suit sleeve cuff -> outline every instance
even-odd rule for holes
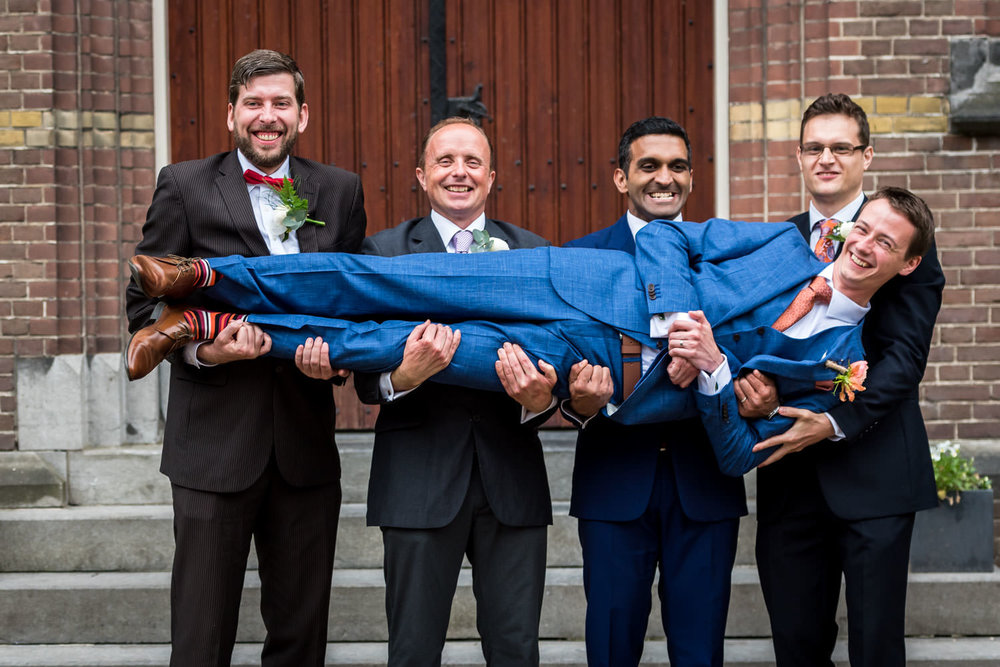
[[[534,412],[527,410],[523,405],[521,412],[521,423],[522,425],[527,423],[550,411],[557,404],[557,400],[553,395],[547,408],[541,412]]]
[[[828,411],[822,414],[824,414],[831,424],[834,430],[834,435],[828,438],[828,440],[833,441],[837,441],[845,439],[845,435],[843,431],[837,422],[834,418]]]

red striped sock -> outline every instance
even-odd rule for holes
[[[218,278],[218,274],[210,267],[208,260],[204,259],[193,259],[190,267],[196,272],[196,287],[207,287],[215,284]]]
[[[199,309],[187,309],[183,314],[185,321],[190,328],[193,340],[212,340],[232,321],[245,319],[246,315],[241,314],[210,311]]]

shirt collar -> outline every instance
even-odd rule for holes
[[[854,220],[864,200],[864,194],[862,191],[856,198],[833,215],[829,217],[842,222],[846,222]],[[809,210],[810,229],[814,228],[818,224],[829,218],[820,213],[811,200]]]
[[[436,211],[432,210],[430,216],[435,227],[442,240],[443,245],[447,248],[455,233],[463,229]],[[469,231],[480,230],[485,230],[485,213],[481,213],[473,222],[466,227]]]
[[[851,326],[855,325],[863,319],[870,309],[870,304],[861,306],[837,290],[833,285],[833,279],[834,263],[830,263],[818,274],[826,279],[832,290],[832,294],[827,313],[827,317]]]
[[[263,175],[275,178],[283,178],[290,177],[290,159],[287,155],[282,164],[272,173]],[[238,148],[237,154],[242,173],[249,169],[256,172],[261,173],[261,169],[253,165],[244,155]],[[248,184],[249,187],[254,187],[254,184]]]
[[[639,230],[646,226],[648,223],[634,215],[631,211],[626,211],[626,218],[632,235],[634,239]],[[683,220],[681,211],[671,221],[681,221]]]

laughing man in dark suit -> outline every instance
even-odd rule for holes
[[[376,430],[368,499],[368,523],[382,528],[385,553],[386,605],[389,630],[389,665],[439,665],[463,555],[471,562],[478,626],[487,665],[538,665],[538,630],[544,585],[547,525],[552,521],[550,494],[537,428],[555,410],[551,390],[556,381],[553,368],[543,363],[539,371],[518,348],[501,349],[497,370],[508,395],[435,383],[433,375],[449,363],[461,334],[443,325],[426,323],[417,327],[408,340],[400,367],[381,375],[359,375],[355,383],[361,400],[381,404]],[[446,119],[431,129],[424,141],[416,175],[430,202],[431,213],[365,239],[364,253],[390,256],[414,253],[468,252],[473,230],[486,231],[498,247],[523,248],[548,244],[543,238],[508,223],[485,218],[485,205],[495,176],[491,146],[483,130],[467,119]]]
[[[330,586],[341,496],[339,458],[334,438],[334,408],[330,383],[305,377],[290,361],[258,356],[267,351],[263,332],[252,324],[236,323],[223,329],[214,341],[190,344],[172,358],[169,398],[161,467],[172,483],[176,547],[171,588],[171,665],[229,665],[234,642],[251,536],[257,549],[261,587],[261,612],[267,632],[261,659],[264,667],[322,666],[325,662]],[[236,61],[230,81],[228,123],[238,150],[166,167],[161,171],[137,251],[160,256],[170,254],[211,257],[239,254],[247,256],[309,252],[358,251],[367,225],[358,175],[288,155],[309,119],[302,75],[294,61],[285,55],[261,49]],[[309,200],[309,217],[325,222],[325,226],[307,224],[283,237],[271,227],[274,191],[259,181],[262,176],[292,178],[299,196]],[[156,306],[132,281],[126,295],[130,331],[149,322]],[[258,184],[245,181],[244,171],[256,172]]]
[[[779,413],[798,420],[788,432],[760,443],[755,450],[780,446],[758,471],[757,561],[779,667],[829,665],[837,634],[836,613],[842,575],[846,584],[849,656],[852,667],[905,665],[904,620],[909,548],[915,512],[937,505],[926,432],[918,403],[918,385],[924,373],[933,327],[941,302],[944,279],[933,243],[923,260],[911,274],[893,278],[872,297],[862,336],[869,366],[867,390],[854,401],[821,413],[782,407]],[[863,177],[873,158],[866,113],[846,95],[830,94],[817,98],[803,114],[797,158],[811,199],[810,210],[792,219],[820,256],[830,260],[840,252],[840,241],[823,242],[829,231],[817,229],[830,217],[842,222],[853,221],[864,200]],[[754,397],[753,389],[744,385],[748,397]]]

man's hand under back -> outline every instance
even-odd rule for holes
[[[498,359],[495,363],[496,372],[507,394],[524,407],[530,413],[541,413],[552,407],[552,388],[556,385],[557,377],[554,367],[540,359],[537,369],[519,345],[508,343],[498,350]]]

